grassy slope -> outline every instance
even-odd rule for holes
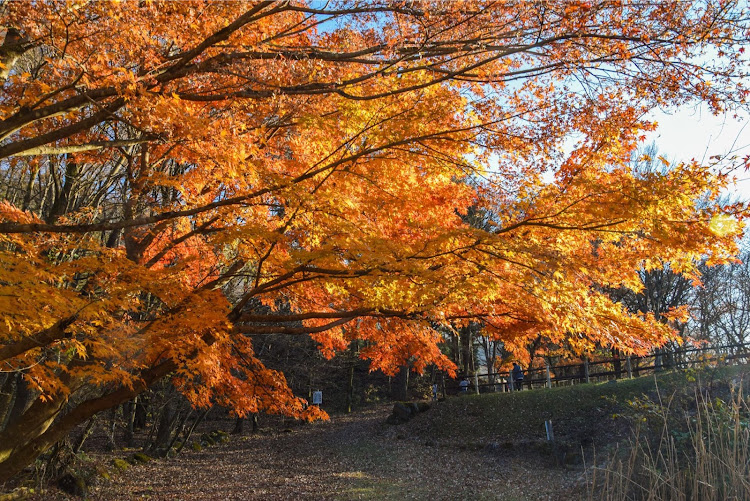
[[[432,410],[406,425],[410,432],[427,439],[433,439],[448,444],[472,444],[503,443],[546,439],[544,421],[552,420],[556,440],[565,441],[572,445],[607,444],[625,437],[629,429],[628,420],[636,412],[627,402],[644,395],[653,400],[668,401],[673,394],[692,396],[698,388],[707,389],[720,398],[727,394],[730,382],[750,378],[750,366],[735,366],[662,374],[599,384],[587,384],[530,391],[473,395],[451,398],[434,406]]]
[[[380,424],[376,434],[363,433],[355,443],[339,443],[337,449],[351,469],[361,472],[350,488],[338,491],[340,499],[427,499],[578,500],[587,497],[580,452],[583,445],[586,461],[607,456],[607,448],[630,437],[631,422],[640,416],[643,406],[631,406],[628,402],[637,399],[667,402],[674,413],[681,414],[691,403],[698,388],[720,398],[728,395],[730,386],[742,378],[750,379],[750,366],[662,374],[609,383],[581,385],[521,392],[474,395],[449,398],[404,424],[396,426]],[[552,419],[555,433],[555,444],[546,443],[544,422]]]

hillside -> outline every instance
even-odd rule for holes
[[[677,414],[695,406],[695,398],[699,391],[710,398],[728,399],[732,387],[744,379],[747,390],[750,366],[733,366],[645,376],[638,378],[512,393],[492,393],[453,398],[437,403],[430,412],[402,426],[403,431],[415,438],[434,441],[447,446],[463,447],[494,446],[513,449],[520,445],[526,453],[529,444],[546,442],[545,420],[551,421],[555,442],[576,454],[596,447],[601,450],[628,437],[635,421],[642,420],[645,404],[650,412],[656,412],[660,405],[671,406],[671,414]]]

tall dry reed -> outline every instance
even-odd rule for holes
[[[622,501],[628,500],[641,501],[673,500],[678,501],[750,501],[750,402],[743,393],[741,384],[731,391],[729,398],[712,400],[704,393],[696,392],[695,405],[683,407],[662,402],[652,403],[651,418],[642,415],[635,416],[641,424],[634,427],[634,432],[626,447],[620,447],[610,455],[606,465],[588,468],[589,500]]]

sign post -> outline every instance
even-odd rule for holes
[[[322,405],[322,392],[323,391],[317,390],[313,392],[312,397],[312,404],[318,406]]]

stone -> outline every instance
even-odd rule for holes
[[[412,411],[411,407],[404,404],[405,403],[398,402],[394,404],[393,410],[393,414],[397,416],[400,419],[405,422],[410,420],[412,416]]]
[[[394,414],[390,414],[386,420],[386,424],[397,425],[402,424],[403,422],[398,416]]]
[[[88,493],[88,486],[83,478],[83,477],[72,471],[68,471],[58,479],[57,483],[61,490],[75,496],[86,497]]]
[[[135,462],[140,463],[144,463],[144,464],[149,462],[153,459],[152,458],[146,454],[142,452],[134,453],[132,457]]]

